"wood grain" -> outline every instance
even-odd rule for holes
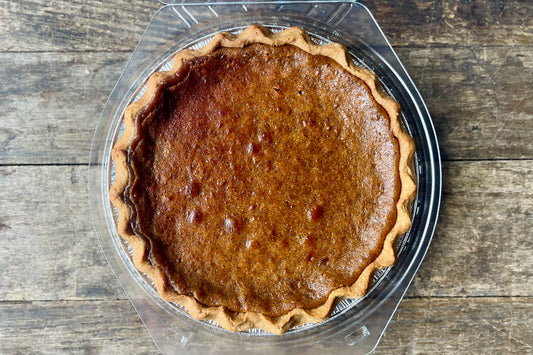
[[[433,117],[444,158],[442,211],[434,239],[426,258],[377,349],[375,354],[533,354],[533,217],[533,89],[533,2],[526,0],[406,0],[363,0],[379,23],[422,94]],[[90,144],[102,107],[125,64],[159,4],[156,0],[118,0],[106,3],[96,0],[17,1],[0,0],[0,173],[0,296],[0,353],[13,354],[39,353],[130,354],[152,354],[158,351],[104,259],[93,229],[87,199],[87,167]]]
[[[0,353],[5,354],[120,354],[157,354],[157,349],[132,306],[128,300],[100,301],[6,302],[0,303]],[[30,338],[32,341],[23,341]]]
[[[19,52],[92,51],[131,51],[135,47],[150,19],[160,5],[157,1],[145,0],[119,0],[103,3],[97,0],[72,1],[66,0],[44,1],[31,0],[27,1],[16,1],[0,0],[0,51]]]
[[[0,167],[0,239],[2,243],[0,250],[0,259],[4,269],[0,274],[0,292],[2,301],[19,300],[37,300],[110,299],[125,298],[124,294],[106,262],[95,234],[88,205],[87,184],[87,168],[83,166],[19,166],[15,167]]]
[[[516,47],[429,48],[399,49],[399,55],[427,103],[434,120],[444,159],[533,159],[533,92],[530,87],[533,80],[533,46],[514,46]],[[67,164],[88,162],[91,140],[102,108],[129,56],[125,53],[36,53],[29,55],[22,53],[0,53],[0,60],[6,65],[0,66],[0,78],[13,77],[17,80],[5,80],[0,90],[0,105],[4,110],[0,132],[0,164]]]
[[[0,128],[0,164],[27,164],[88,163],[92,138],[100,113],[130,54],[118,53],[34,53],[30,55],[23,53],[0,53],[0,78],[13,78],[9,80],[3,80],[0,89],[0,106],[3,110]]]
[[[522,298],[426,298],[404,299],[400,306],[377,349],[374,355],[383,354],[533,354],[533,297]]]
[[[504,0],[487,1],[481,0],[446,0],[442,1],[434,0],[410,0],[399,3],[394,0],[367,1],[363,0],[375,17],[385,33],[389,38],[393,46],[432,46],[453,45],[457,46],[513,44],[533,44],[533,18],[531,14],[533,10],[533,4],[527,0],[512,1]]]
[[[444,164],[443,175],[443,198],[439,223],[427,256],[410,289],[408,295],[415,296],[533,296],[533,239],[531,235],[533,228],[533,165],[531,161],[469,161],[467,162],[448,162]]]
[[[533,73],[533,45],[531,46],[508,46],[486,47],[478,46],[417,49],[407,48],[398,48],[398,54],[420,91],[432,116],[441,148],[443,159],[531,159],[533,151]]]
[[[525,354],[533,354],[533,320],[530,316],[533,312],[533,297],[517,298],[407,298],[400,305],[375,353],[380,354]],[[12,354],[32,353],[107,354],[111,353],[130,354],[156,354],[157,350],[128,300],[113,301],[65,301],[0,303],[0,352]],[[21,340],[31,338],[31,342]]]
[[[119,0],[103,4],[96,0],[58,0],[51,2],[33,0],[29,1],[18,1],[0,0],[0,51],[116,51],[130,51],[134,48],[150,19],[160,5],[155,0]],[[414,0],[404,1],[399,6],[395,0],[377,1],[368,0],[363,2],[373,13],[394,46],[464,45],[533,44],[533,32],[529,30],[533,26],[532,5],[528,0],[516,1],[499,0],[490,2],[479,0],[464,1],[458,0],[439,1],[433,0]]]

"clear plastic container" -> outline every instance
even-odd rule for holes
[[[320,354],[324,352],[342,354],[366,354],[374,349],[421,263],[429,246],[437,220],[441,194],[441,168],[437,140],[430,116],[418,91],[371,14],[363,5],[352,1],[225,1],[168,3],[155,14],[111,94],[99,119],[92,146],[89,170],[89,189],[90,205],[95,228],[103,251],[111,267],[160,351],[164,353],[216,354],[283,353]],[[383,86],[402,106],[402,124],[415,140],[416,148],[414,164],[418,189],[412,208],[412,227],[399,241],[397,246],[398,258],[394,266],[378,272],[367,295],[361,299],[340,302],[330,318],[319,324],[299,326],[282,335],[274,335],[261,331],[234,333],[226,331],[212,323],[191,319],[183,309],[160,298],[147,278],[136,270],[131,261],[128,248],[116,232],[115,212],[109,201],[109,189],[114,177],[114,167],[110,158],[110,151],[123,127],[122,118],[125,107],[142,94],[146,80],[156,70],[169,70],[173,54],[182,49],[202,47],[219,31],[239,32],[251,24],[260,24],[276,32],[295,25],[303,28],[319,43],[337,42],[346,46],[358,64],[368,68],[377,74]]]

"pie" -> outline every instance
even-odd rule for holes
[[[112,153],[116,177],[111,187],[110,198],[118,213],[117,233],[131,246],[134,266],[151,279],[160,296],[185,308],[194,319],[214,321],[229,331],[242,331],[256,328],[279,334],[297,325],[323,321],[339,299],[361,297],[366,293],[375,271],[393,264],[395,260],[394,241],[410,227],[408,207],[416,189],[410,166],[414,149],[413,141],[402,129],[399,118],[399,105],[381,90],[374,74],[353,64],[346,49],[338,44],[317,45],[301,28],[290,28],[276,34],[260,26],[251,26],[239,34],[219,33],[204,47],[196,50],[182,50],[174,56],[172,70],[157,72],[150,76],[143,97],[127,106],[124,117],[125,130],[115,144]]]

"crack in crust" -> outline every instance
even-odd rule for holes
[[[153,281],[158,292],[163,299],[180,304],[185,307],[193,318],[200,320],[212,320],[229,331],[243,331],[258,328],[280,335],[294,326],[322,321],[327,318],[337,299],[357,298],[365,295],[375,271],[392,265],[396,260],[394,244],[398,236],[406,232],[410,226],[410,216],[407,209],[415,193],[416,188],[410,166],[414,152],[414,142],[402,129],[399,120],[399,104],[386,95],[378,88],[375,74],[368,70],[353,64],[345,48],[338,44],[316,45],[302,29],[291,28],[279,33],[272,33],[261,26],[250,26],[240,34],[219,33],[204,47],[197,50],[184,50],[175,55],[173,69],[169,72],[156,72],[149,78],[145,94],[136,102],[127,107],[124,117],[125,129],[112,150],[112,159],[115,165],[116,178],[110,190],[110,200],[118,211],[118,221],[117,228],[119,235],[127,241],[133,250],[132,260],[137,269],[147,275]],[[209,54],[222,47],[243,47],[253,43],[259,43],[274,46],[293,45],[313,55],[321,55],[331,58],[346,70],[364,81],[374,98],[386,111],[389,117],[392,131],[399,142],[400,151],[399,174],[401,185],[400,195],[396,204],[397,220],[385,239],[382,251],[376,259],[365,268],[354,284],[336,289],[331,292],[326,302],[317,308],[307,309],[296,308],[278,317],[271,317],[255,312],[233,313],[222,306],[208,307],[201,304],[193,297],[177,294],[167,283],[167,279],[163,272],[149,261],[149,243],[143,239],[134,234],[130,225],[131,212],[124,200],[124,193],[129,183],[129,171],[127,159],[129,144],[135,136],[135,119],[138,113],[151,104],[155,92],[165,84],[165,80],[177,72],[185,61],[192,58]]]

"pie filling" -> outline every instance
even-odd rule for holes
[[[363,272],[381,254],[386,239],[396,225],[401,191],[400,140],[392,131],[390,114],[376,101],[369,84],[328,56],[312,54],[296,46],[249,43],[235,48],[221,47],[202,55],[185,58],[177,69],[166,77],[151,94],[150,102],[134,114],[134,133],[125,152],[128,178],[122,197],[130,211],[129,228],[146,246],[146,258],[162,279],[165,291],[192,298],[207,308],[222,306],[225,310],[238,313],[252,312],[275,318],[297,309],[310,310],[324,305],[334,290],[354,284]]]

